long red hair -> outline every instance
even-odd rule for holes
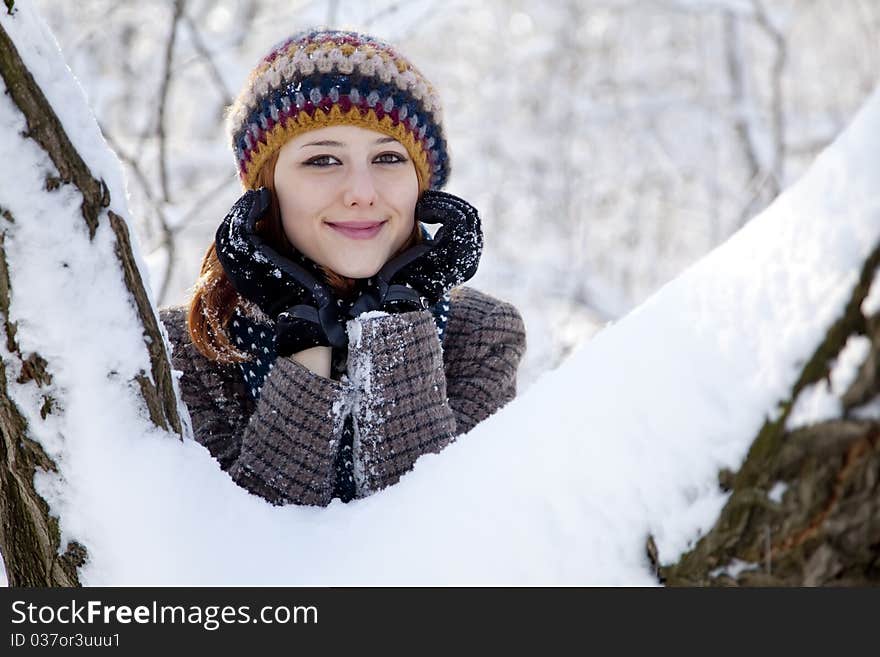
[[[213,241],[208,248],[202,262],[199,278],[194,286],[188,312],[188,329],[190,337],[197,350],[210,360],[225,363],[247,362],[252,356],[233,347],[226,330],[229,319],[242,298],[234,289],[217,257]],[[260,170],[257,179],[257,187],[265,187],[271,191],[272,200],[269,209],[256,225],[256,232],[283,256],[292,256],[293,248],[285,234],[281,218],[280,208],[274,186],[274,173],[279,151],[276,151]],[[355,279],[342,276],[320,265],[325,282],[342,298],[348,298],[354,293]],[[417,221],[411,236],[398,253],[423,240]]]

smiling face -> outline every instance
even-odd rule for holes
[[[407,241],[414,229],[414,212],[419,193],[416,170],[404,146],[392,138],[377,132],[353,126],[338,125],[309,131],[292,138],[280,149],[274,173],[274,184],[279,203],[284,231],[293,246],[316,263],[348,278],[366,278],[374,275]]]

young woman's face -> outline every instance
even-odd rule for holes
[[[377,132],[353,126],[332,126],[306,132],[288,141],[280,150],[274,174],[274,182],[286,235],[295,248],[315,262],[343,276],[354,278],[366,278],[374,275],[407,240],[414,229],[414,212],[419,193],[415,167],[403,145],[392,138]]]

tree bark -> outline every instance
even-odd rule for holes
[[[143,327],[144,344],[150,356],[151,372],[140,372],[135,381],[151,420],[157,427],[173,431],[182,437],[182,426],[172,382],[171,367],[157,320],[132,253],[128,230],[124,220],[109,210],[110,194],[103,180],[96,180],[70,141],[53,109],[24,63],[7,31],[0,24],[0,70],[7,94],[24,117],[27,127],[26,137],[37,143],[60,174],[46,179],[46,193],[51,193],[63,185],[73,185],[82,197],[81,214],[93,239],[101,220],[108,221],[116,239],[117,267],[131,296]],[[36,470],[57,471],[56,465],[32,436],[24,413],[9,396],[10,363],[4,361],[0,368],[0,427],[3,431],[0,446],[0,543],[10,586],[75,586],[79,584],[78,569],[88,558],[85,548],[73,539],[59,557],[60,537],[57,519],[50,516],[48,505],[35,490],[33,482]],[[50,364],[39,353],[23,353],[16,340],[16,327],[8,313],[15,286],[8,269],[6,231],[17,220],[8,210],[0,209],[0,316],[10,357],[19,361],[21,374],[15,383],[22,384],[32,381],[46,391],[37,410],[44,419],[50,413],[61,412],[48,390],[52,381]]]
[[[880,274],[880,244],[864,262],[861,275],[842,317],[829,328],[822,342],[804,366],[788,400],[781,405],[779,417],[765,422],[738,473],[720,472],[719,485],[731,494],[714,527],[674,564],[659,565],[653,541],[649,536],[647,550],[661,582],[670,585],[755,585],[759,586],[880,585],[880,421],[861,418],[854,410],[880,396],[880,313],[866,317],[861,308],[873,280]],[[830,366],[851,336],[867,336],[871,342],[869,353],[854,382],[841,397],[841,417],[786,431],[786,422],[798,398],[808,386],[829,377]],[[768,494],[781,481],[786,487],[783,496],[775,502]]]

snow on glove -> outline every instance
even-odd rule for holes
[[[444,192],[428,190],[421,195],[415,209],[415,220],[427,224],[442,224],[432,240],[414,245],[385,264],[375,276],[365,281],[359,297],[350,310],[352,318],[366,311],[380,309],[389,312],[405,312],[424,309],[436,304],[446,292],[468,280],[476,273],[482,252],[483,240],[481,225],[477,210],[463,199]]]
[[[253,302],[268,316],[275,319],[276,337],[276,350],[279,355],[289,355],[310,347],[319,346],[343,347],[347,342],[345,323],[347,306],[340,300],[335,298],[330,288],[319,279],[315,264],[299,252],[294,253],[295,260],[282,256],[255,232],[256,221],[263,216],[271,201],[271,193],[265,188],[247,191],[234,205],[217,230],[215,238],[215,246],[218,259],[233,286],[240,295]]]

